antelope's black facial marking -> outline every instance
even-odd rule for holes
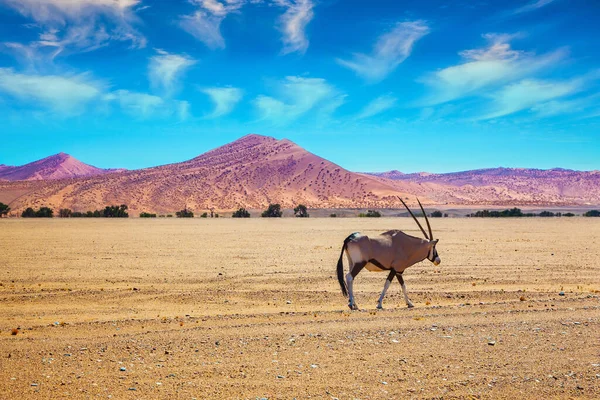
[[[435,265],[439,265],[441,261],[441,260],[436,249],[436,247],[437,241],[435,242],[431,248],[428,254],[427,259]]]

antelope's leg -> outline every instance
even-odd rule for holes
[[[348,305],[350,309],[354,310],[358,310],[354,297],[353,288],[353,280],[364,267],[366,264],[366,262],[360,262],[354,264],[350,271],[346,276],[347,285],[348,289],[349,301]]]
[[[382,309],[382,302],[389,287],[393,279],[396,275],[396,271],[392,269],[389,274],[385,282],[383,290],[379,298],[377,306],[377,309]]]
[[[408,297],[406,287],[403,279],[402,274],[397,274],[396,276],[398,280],[401,285],[403,292],[406,304],[407,304],[408,308],[413,308],[414,306]]]

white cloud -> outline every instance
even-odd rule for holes
[[[20,56],[33,63],[37,62],[41,63],[45,60],[52,59],[60,54],[66,53],[91,51],[107,45],[113,41],[129,42],[133,48],[140,48],[146,46],[146,39],[132,27],[131,23],[136,20],[133,9],[141,0],[0,0],[3,3],[15,9],[23,15],[35,21],[34,27],[40,29],[39,38],[26,45],[22,44],[19,46],[5,42],[5,47],[14,51]]]
[[[164,118],[175,116],[185,120],[189,115],[189,104],[184,101],[165,99],[149,94],[124,90],[108,91],[107,85],[100,81],[92,78],[90,74],[69,75],[65,76],[57,75],[47,75],[18,73],[9,68],[0,68],[0,99],[5,98],[9,99],[11,103],[19,102],[23,109],[48,111],[55,116],[67,117],[81,114],[88,111],[110,110],[106,107],[115,102],[124,113],[139,118]]]
[[[241,89],[230,87],[213,87],[211,88],[204,88],[200,90],[209,96],[214,104],[214,111],[207,116],[209,118],[217,118],[230,113],[238,102],[242,99],[243,93]]]
[[[532,2],[513,11],[513,14],[519,14],[534,11],[547,5],[553,2],[555,0],[536,0]]]
[[[105,96],[105,100],[109,101],[114,100],[118,102],[122,110],[132,116],[146,118],[156,114],[158,112],[163,108],[164,100],[158,96],[150,95],[145,93],[133,92],[126,90],[118,90],[113,92],[112,92]]]
[[[395,106],[397,102],[397,98],[390,95],[382,95],[373,100],[366,105],[360,113],[357,118],[360,119],[368,118],[374,116],[390,109]]]
[[[481,49],[467,50],[460,53],[465,61],[457,65],[445,68],[425,76],[422,80],[430,88],[432,93],[422,102],[426,105],[434,105],[473,95],[480,95],[482,91],[497,88],[505,84],[531,76],[535,73],[551,67],[566,57],[567,51],[563,49],[539,56],[522,51],[513,50],[508,42],[516,36],[512,35],[504,35],[488,34],[483,36],[490,42],[488,46]]]
[[[12,69],[0,68],[0,92],[10,96],[28,104],[48,109],[61,114],[72,115],[82,113],[89,102],[99,97],[104,92],[104,86],[101,82],[93,80],[90,76],[85,74],[70,76],[46,75],[31,75],[16,73]]]
[[[421,38],[429,33],[429,28],[424,21],[414,21],[397,23],[393,30],[382,35],[378,38],[371,55],[355,53],[352,60],[337,59],[337,62],[343,66],[353,70],[360,76],[371,82],[377,82],[383,80],[399,66],[411,54],[414,44]]]
[[[152,87],[163,92],[167,96],[171,96],[177,90],[178,82],[187,69],[196,63],[195,60],[186,55],[171,54],[158,49],[159,54],[150,58],[149,71],[149,77]]]
[[[313,9],[314,5],[312,0],[275,0],[276,4],[287,9],[283,15],[279,19],[279,28],[283,34],[282,40],[284,44],[282,51],[283,55],[295,52],[304,53],[307,49],[309,45],[309,40],[307,39],[305,31],[308,24],[312,19],[314,15]]]
[[[220,49],[225,48],[225,42],[220,30],[220,25],[229,13],[238,11],[244,4],[245,0],[191,0],[198,8],[194,14],[181,17],[180,24],[181,28],[202,42],[211,49]]]
[[[574,99],[564,100],[554,100],[538,104],[531,108],[531,111],[535,113],[538,118],[551,117],[559,115],[579,113],[584,111],[597,103],[597,101],[600,95],[599,94]]]
[[[186,120],[190,115],[190,104],[186,101],[171,100],[146,93],[126,90],[117,90],[104,95],[103,100],[109,103],[116,102],[119,106],[120,110],[133,117],[141,119],[150,119],[176,117],[180,120]]]
[[[575,79],[568,81],[543,81],[530,79],[526,79],[519,82],[510,84],[506,86],[491,96],[493,101],[492,109],[484,115],[479,118],[483,120],[497,118],[535,107],[539,104],[552,100],[572,95],[584,89],[584,80],[580,79]]]
[[[292,76],[277,84],[278,98],[262,95],[259,96],[253,101],[258,110],[261,119],[269,120],[277,124],[284,124],[294,120],[312,110],[322,111],[326,108],[330,114],[336,109],[330,106],[333,104],[341,105],[343,101],[343,96],[332,86],[325,80],[320,78],[308,78]]]

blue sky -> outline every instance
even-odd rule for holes
[[[596,0],[415,1],[289,0],[0,0],[0,126],[5,138],[0,149],[0,164],[19,165],[62,151],[99,167],[141,168],[186,160],[252,132],[292,140],[313,152],[354,171],[383,171],[387,170],[445,172],[500,166],[510,167],[600,169],[600,53],[598,49],[600,5]]]

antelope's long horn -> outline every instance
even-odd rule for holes
[[[429,240],[429,238],[426,233],[422,226],[417,219],[410,209],[402,199],[398,196],[397,196],[402,203],[408,211],[415,221],[421,230],[425,237]]]
[[[426,221],[428,227],[429,233],[429,240],[433,240],[432,230],[426,213],[418,198],[417,197],[417,201],[422,211]]]

